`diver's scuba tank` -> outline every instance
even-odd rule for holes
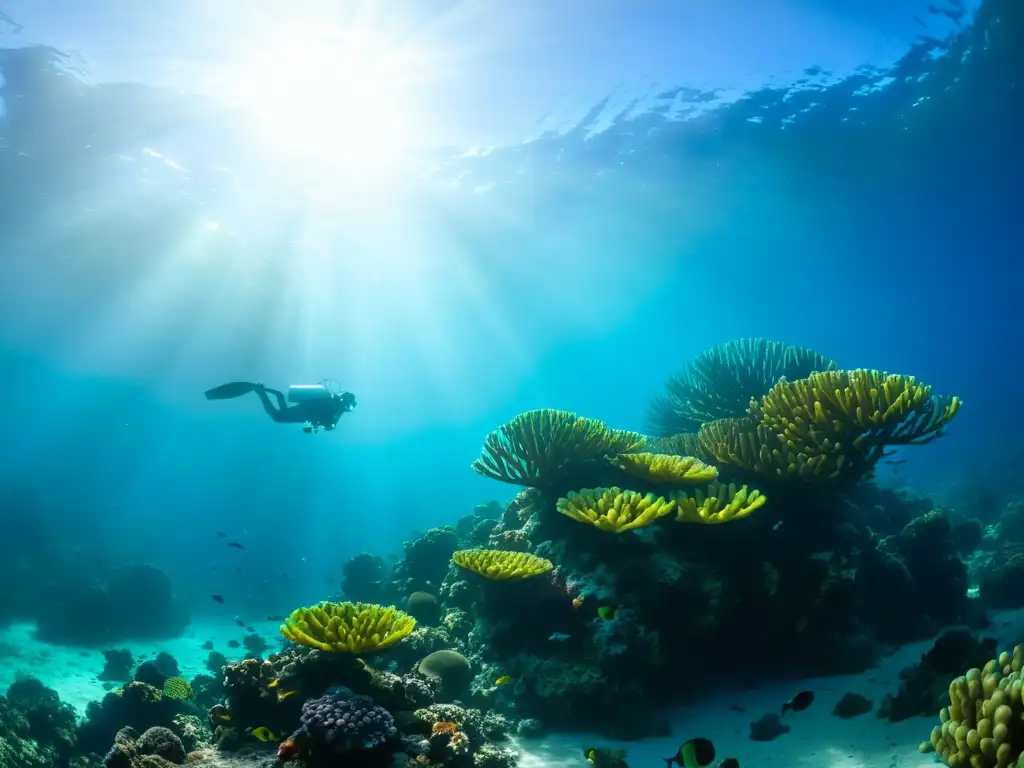
[[[288,387],[287,398],[288,402],[293,403],[303,403],[329,400],[333,398],[332,392],[323,384],[314,384],[310,385],[304,384],[302,385],[292,385]]]

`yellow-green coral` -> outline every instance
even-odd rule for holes
[[[163,688],[163,694],[166,698],[185,701],[193,698],[193,690],[188,681],[180,677],[171,677],[164,681]]]
[[[619,454],[616,460],[619,467],[630,474],[653,482],[673,484],[692,483],[704,483],[715,479],[718,475],[717,469],[692,456],[683,456],[649,453]]]
[[[699,435],[703,447],[715,460],[768,476],[813,481],[860,478],[885,454],[886,446],[923,443],[936,439],[962,406],[958,397],[947,398],[932,394],[929,386],[918,384],[914,378],[865,370],[816,372],[799,381],[780,380],[759,402],[752,400],[745,418],[719,420],[702,425]]]
[[[193,690],[186,680],[182,677],[169,677],[164,682],[164,696],[175,699],[179,701],[186,701],[194,695]]]
[[[365,654],[383,650],[411,634],[416,622],[411,616],[395,608],[371,604],[344,602],[340,603],[322,602],[317,606],[295,609],[280,628],[281,634],[290,641],[327,652],[359,654]]]
[[[872,370],[857,369],[850,371],[833,371],[814,373],[802,380],[778,382],[763,398],[756,411],[759,421],[783,440],[803,444],[839,443],[856,448],[929,442],[937,437],[962,406],[959,398],[933,395],[930,386],[918,383],[913,376],[894,375]]]
[[[950,704],[939,712],[941,724],[933,728],[929,742],[921,744],[921,752],[936,751],[950,768],[1009,768],[1024,765],[1024,761],[1018,762],[1024,747],[1024,704],[1022,697],[1024,687],[1024,646],[1018,644],[1011,653],[1003,652],[999,658],[988,662],[983,669],[971,669],[964,675],[953,680],[949,687]]]
[[[553,569],[553,563],[547,559],[525,552],[498,550],[472,549],[456,551],[452,556],[453,562],[460,567],[491,580],[503,581],[523,579],[543,574]]]
[[[727,485],[716,481],[709,484],[706,489],[696,489],[691,492],[677,491],[671,495],[677,506],[676,521],[681,522],[711,524],[723,523],[744,518],[765,504],[767,498],[757,490],[748,490],[746,485],[738,487],[734,484]]]
[[[488,435],[480,457],[471,465],[474,470],[490,478],[510,483],[542,488],[564,478],[587,461],[633,451],[643,444],[644,436],[634,432],[610,429],[604,422],[553,409],[539,409],[520,414]]]
[[[699,434],[706,451],[717,461],[769,477],[817,482],[862,474],[878,458],[853,452],[848,458],[839,444],[825,442],[813,445],[801,445],[784,442],[769,429],[750,418],[717,420],[703,425]]]
[[[583,489],[557,501],[557,508],[559,512],[577,521],[587,523],[603,531],[620,533],[649,525],[658,519],[672,513],[676,507],[675,501],[649,493],[645,495],[635,492],[613,487],[611,488]]]

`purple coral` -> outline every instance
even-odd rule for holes
[[[388,711],[377,705],[367,696],[355,694],[347,688],[338,687],[330,689],[323,697],[306,701],[303,705],[301,718],[302,730],[312,739],[335,753],[361,749],[371,749],[380,745],[397,735],[393,717]]]

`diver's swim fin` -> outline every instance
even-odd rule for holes
[[[248,394],[256,389],[258,385],[252,382],[230,382],[210,389],[205,392],[206,399],[211,400],[233,399]]]

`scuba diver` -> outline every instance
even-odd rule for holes
[[[340,389],[332,380],[325,379],[317,385],[293,385],[289,387],[287,397],[279,390],[268,388],[261,384],[249,382],[231,382],[206,390],[205,397],[209,400],[235,399],[255,391],[269,417],[277,423],[303,423],[303,431],[308,434],[315,433],[320,429],[333,430],[342,414],[353,411],[357,405],[355,396],[351,393]]]

